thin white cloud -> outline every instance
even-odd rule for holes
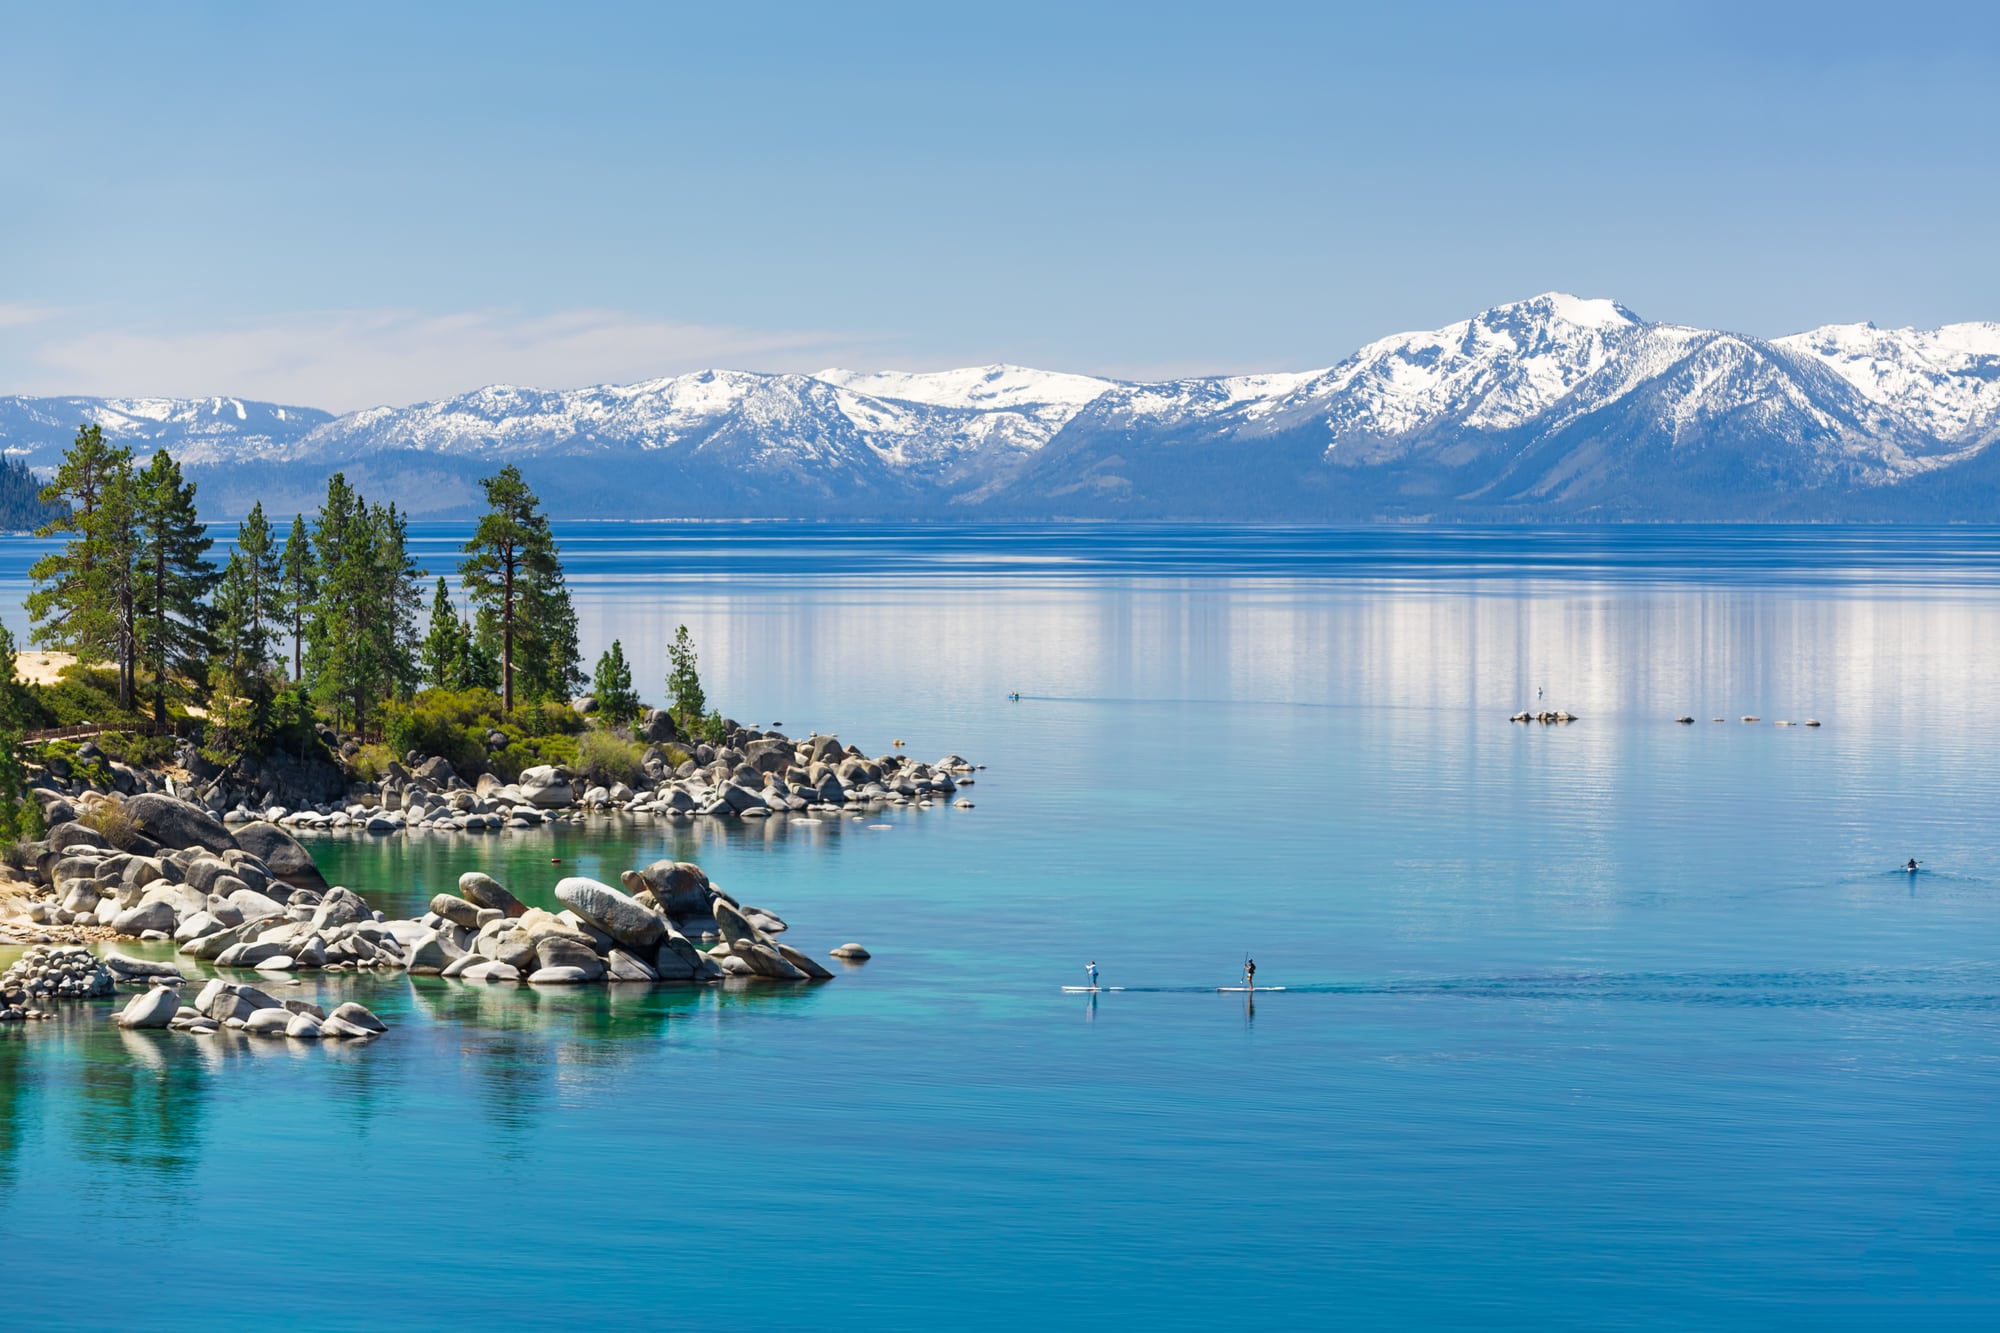
[[[55,317],[58,313],[57,308],[17,303],[0,302],[0,329],[24,327],[46,321]]]
[[[65,328],[18,351],[6,390],[35,394],[200,396],[223,394],[341,411],[435,399],[493,383],[556,388],[633,381],[713,367],[780,370],[811,370],[868,348],[869,338],[824,331],[769,331],[660,321],[619,311],[591,309],[535,316],[490,310],[434,315],[402,310],[357,310],[299,314],[226,327],[170,333],[146,330]],[[28,308],[0,305],[0,327],[7,327],[7,311]]]

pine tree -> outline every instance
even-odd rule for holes
[[[317,596],[315,555],[307,530],[305,515],[297,514],[280,554],[278,563],[280,590],[276,602],[293,643],[293,662],[292,677],[295,682],[303,679],[303,648],[306,624]]]
[[[35,585],[25,603],[34,626],[30,639],[39,645],[75,654],[80,662],[100,662],[112,655],[115,635],[114,599],[104,580],[105,547],[117,535],[102,510],[105,491],[130,469],[130,450],[106,443],[99,425],[82,426],[40,498],[44,504],[64,506],[63,512],[36,532],[42,538],[70,534],[64,545],[35,561],[29,572]]]
[[[575,615],[562,576],[558,550],[536,496],[526,485],[518,469],[510,464],[482,482],[489,508],[463,550],[468,558],[459,566],[470,598],[479,613],[481,635],[498,644],[503,711],[512,712],[518,694],[528,700],[565,697],[580,678]]]
[[[240,680],[252,674],[262,675],[271,659],[282,622],[282,575],[279,552],[274,543],[272,531],[259,502],[240,525],[237,543],[223,570],[214,599],[217,648],[231,677]]]
[[[153,715],[156,725],[166,725],[168,697],[175,674],[192,675],[209,655],[211,644],[210,612],[204,600],[215,583],[215,568],[205,555],[213,544],[195,510],[195,485],[184,480],[180,469],[166,450],[160,450],[137,476],[135,513],[139,552],[139,575],[133,628],[139,653],[153,675]]]
[[[684,734],[695,735],[707,711],[705,695],[698,673],[698,658],[688,629],[684,624],[678,626],[675,640],[669,649],[670,669],[667,684],[671,701],[669,712]]]
[[[599,657],[593,683],[593,689],[600,713],[611,726],[628,724],[637,717],[640,706],[639,696],[633,687],[631,672],[619,640],[614,640],[610,648]]]
[[[352,710],[346,716],[357,730],[361,727],[374,670],[365,623],[368,605],[367,585],[371,572],[364,554],[368,543],[360,500],[341,472],[332,475],[313,527],[312,546],[316,553],[311,582],[315,590],[304,626],[305,662],[314,698],[332,706],[336,722],[342,719],[342,705]]]
[[[483,689],[499,693],[501,676],[498,656],[488,637],[478,633],[470,622],[462,619],[460,623],[460,664],[455,689]]]
[[[419,589],[423,573],[409,552],[407,519],[392,501],[387,507],[369,506],[368,521],[372,539],[371,556],[377,575],[376,628],[382,639],[384,693],[406,701],[420,681],[419,651],[421,643],[418,622],[421,600]]]
[[[463,623],[452,606],[445,578],[440,575],[436,581],[429,627],[419,652],[424,681],[433,688],[456,689],[461,676],[465,631]]]
[[[249,634],[260,666],[269,656],[283,619],[283,574],[281,553],[260,501],[239,526],[237,549],[244,559],[245,592]]]
[[[141,610],[142,546],[139,479],[128,457],[107,478],[96,508],[96,524],[101,530],[95,558],[94,581],[101,588],[109,624],[108,653],[117,667],[119,708],[128,713],[136,710],[136,675],[140,657],[139,620]]]
[[[312,539],[318,554],[313,582],[317,590],[304,628],[305,662],[314,697],[345,713],[355,731],[364,731],[372,707],[388,697],[406,697],[418,679],[416,618],[418,571],[407,550],[407,523],[394,506],[369,506],[338,472],[329,480],[327,496],[317,516]]]
[[[27,795],[26,780],[19,751],[19,744],[25,728],[21,705],[21,687],[15,675],[15,640],[5,626],[0,626],[0,839],[11,840],[40,837],[43,823],[39,805]]]

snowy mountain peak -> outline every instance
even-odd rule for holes
[[[1479,321],[1497,323],[1505,319],[1534,319],[1560,321],[1581,329],[1635,328],[1646,322],[1618,302],[1604,298],[1582,298],[1562,292],[1547,292],[1528,299],[1496,306],[1479,317]]]
[[[1935,330],[1881,329],[1870,323],[1830,325],[1774,340],[1776,346],[1823,363],[1870,400],[1896,412],[1918,430],[1947,443],[1975,442],[2000,431],[2000,323],[1977,322],[1947,325]]]
[[[1999,502],[2000,384],[2000,323],[1961,323],[1925,331],[1839,323],[1777,340],[1646,321],[1613,300],[1548,291],[1439,328],[1377,339],[1327,369],[1137,383],[1002,364],[917,372],[828,369],[813,375],[707,369],[630,384],[554,390],[496,384],[443,400],[340,416],[236,398],[0,398],[0,447],[47,468],[86,420],[139,450],[165,446],[202,471],[205,501],[235,514],[294,485],[301,505],[336,467],[429,513],[477,503],[476,479],[502,459],[520,462],[558,513],[918,517],[1031,515],[1350,519],[1379,515],[1819,516],[1891,510],[1861,493],[1896,493],[1909,514],[1927,518],[1946,499],[1984,520]]]
[[[982,410],[1015,410],[1047,406],[1079,408],[1098,397],[1116,382],[1096,377],[1038,370],[1007,363],[930,372],[822,370],[812,378],[870,396],[942,407]]]

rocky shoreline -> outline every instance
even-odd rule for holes
[[[210,978],[192,1003],[182,1003],[180,988],[199,979],[176,966],[56,943],[56,935],[171,942],[189,962],[280,982],[302,973],[392,972],[523,986],[743,982],[802,983],[832,979],[824,964],[779,939],[789,927],[776,913],[735,900],[691,863],[665,860],[621,874],[622,888],[583,877],[564,877],[552,888],[559,912],[530,906],[484,871],[461,874],[456,893],[438,893],[418,917],[393,920],[348,887],[328,885],[293,833],[267,820],[228,826],[211,811],[163,793],[121,795],[93,791],[79,795],[80,817],[55,825],[45,840],[15,847],[33,892],[24,925],[37,942],[0,981],[0,1023],[46,1017],[48,1002],[102,998],[120,984],[145,986],[114,1018],[121,1026],[207,1033],[236,1028],[253,1035],[366,1040],[385,1028],[358,1004],[328,1012],[304,1000],[278,1001],[246,979]],[[869,957],[860,945],[847,942],[829,953],[851,964]],[[84,818],[125,831],[121,848]]]
[[[640,763],[644,776],[637,787],[624,783],[594,784],[558,765],[531,766],[510,784],[489,773],[467,781],[442,756],[393,764],[375,790],[346,805],[295,810],[239,804],[219,814],[228,823],[266,821],[301,830],[359,828],[375,834],[411,831],[472,832],[533,828],[554,820],[581,821],[589,811],[672,818],[758,819],[778,816],[805,817],[903,805],[924,808],[943,802],[968,810],[973,802],[957,793],[973,781],[974,765],[954,754],[929,765],[895,753],[870,757],[834,737],[817,735],[796,742],[777,732],[737,732],[738,743],[717,747],[701,744],[679,765],[669,769],[665,751],[652,746]]]
[[[232,825],[271,823],[293,831],[361,829],[377,835],[410,831],[473,833],[536,828],[552,822],[580,822],[593,812],[673,819],[801,819],[903,806],[973,808],[960,789],[973,785],[975,766],[955,753],[929,764],[895,751],[871,756],[829,734],[801,738],[731,724],[725,744],[695,743],[688,752],[669,740],[649,744],[640,759],[638,782],[595,782],[558,764],[529,767],[510,782],[491,772],[460,774],[445,757],[409,754],[389,764],[378,782],[345,781],[334,768],[303,775],[274,760],[261,761],[246,776],[235,768],[221,773],[191,757],[185,778],[108,761],[88,742],[78,748],[79,765],[62,762],[34,775],[29,789],[42,803],[49,826],[77,820],[84,812],[80,801],[93,793],[113,796],[172,795]],[[661,714],[638,726],[638,736],[671,729]],[[339,748],[350,759],[360,748],[351,740]]]

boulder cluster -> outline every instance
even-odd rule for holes
[[[959,789],[972,783],[974,766],[956,754],[927,764],[896,753],[870,757],[832,736],[814,735],[796,742],[777,732],[736,729],[734,742],[718,747],[701,743],[675,767],[657,744],[644,753],[639,784],[596,784],[557,765],[531,766],[509,783],[488,772],[466,779],[444,757],[407,756],[407,763],[392,763],[380,784],[344,804],[297,809],[240,805],[220,813],[225,823],[269,822],[295,829],[362,829],[379,834],[407,831],[474,832],[535,828],[551,821],[579,822],[591,811],[620,811],[637,816],[738,818],[799,817],[902,805],[925,807],[944,802],[971,809]]]
[[[94,825],[74,820],[55,824],[43,840],[20,845],[33,881],[44,895],[28,907],[31,919],[43,925],[99,925],[114,934],[149,939],[193,939],[316,908],[327,887],[306,850],[290,834],[270,824],[246,825],[232,832],[206,810],[168,795],[148,793],[127,798],[99,796],[97,806],[114,805],[116,817],[99,822],[118,831],[120,847]]]
[[[662,861],[622,875],[624,890],[585,877],[564,878],[553,887],[564,909],[554,913],[526,906],[488,875],[474,872],[461,876],[458,895],[437,894],[425,916],[410,924],[422,932],[411,939],[408,970],[474,981],[573,984],[628,982],[706,982],[732,976],[780,981],[825,980],[832,974],[809,956],[776,940],[788,927],[777,915],[738,903],[690,863]]]
[[[159,978],[151,988],[133,997],[113,1019],[119,1026],[135,1029],[169,1029],[201,1036],[231,1029],[255,1036],[285,1037],[308,1040],[329,1039],[368,1040],[388,1030],[386,1024],[364,1006],[353,1002],[343,1003],[329,1013],[314,1003],[299,999],[280,1001],[256,987],[216,978],[209,981],[190,1004],[181,1003],[181,981]]]
[[[49,1016],[37,1003],[56,998],[93,998],[113,994],[116,978],[90,950],[81,946],[33,945],[0,976],[0,1022],[15,1022]]]

